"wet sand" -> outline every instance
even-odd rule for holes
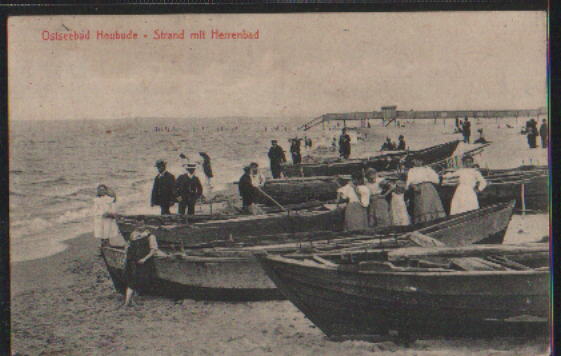
[[[97,249],[97,243],[89,233],[65,242],[69,247],[64,251],[50,257],[13,264],[11,273],[12,287],[12,353],[20,355],[273,355],[415,355],[421,356],[476,355],[546,355],[547,335],[541,337],[476,339],[448,339],[420,340],[407,347],[389,342],[373,343],[359,341],[331,342],[288,301],[243,303],[224,303],[187,300],[177,301],[162,298],[140,297],[141,306],[118,309],[123,297],[115,292]],[[524,138],[513,133],[500,141],[511,144],[492,145],[481,159],[490,167],[499,168],[504,153],[514,148],[518,151],[515,159],[509,159],[513,166],[519,165],[521,160],[547,162],[545,150],[523,150]],[[514,216],[504,243],[511,243],[537,240],[548,233],[548,215]],[[499,132],[488,132],[492,139],[499,139]]]

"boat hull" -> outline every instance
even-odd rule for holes
[[[171,256],[154,256],[156,275],[139,292],[144,295],[162,296],[177,299],[189,298],[203,300],[242,301],[263,300],[285,299],[252,256],[223,258],[225,257]],[[103,247],[102,254],[116,290],[120,293],[124,293],[126,282],[124,278],[125,258],[124,249],[109,247]]]
[[[153,281],[141,292],[145,294],[163,296],[174,298],[187,298],[213,300],[252,300],[283,299],[282,295],[268,278],[253,256],[253,252],[271,250],[273,246],[269,245],[249,247],[213,249],[203,256],[193,256],[195,250],[191,250],[191,255],[155,256],[156,274]],[[403,233],[415,230],[441,241],[450,246],[460,246],[480,242],[501,243],[511,216],[514,202],[504,204],[500,204],[429,223],[404,227],[389,227],[383,230],[377,230],[377,234]],[[102,254],[116,289],[121,293],[124,289],[124,250],[111,247],[103,247]],[[274,246],[278,250],[295,252],[300,250],[300,244],[292,242]],[[320,242],[329,242],[319,235],[311,246]],[[308,247],[307,243],[301,246]]]
[[[420,159],[426,165],[441,161],[451,156],[457,148],[459,141],[452,141],[447,143],[430,147],[422,150],[406,152],[407,151],[392,152],[379,156],[366,159],[357,159],[328,163],[319,163],[287,164],[283,166],[283,172],[286,177],[303,177],[322,176],[349,175],[353,173],[364,169],[373,168],[379,171],[388,171],[397,169],[399,166],[399,161],[406,157],[409,159]]]
[[[425,335],[457,335],[464,336],[481,332],[482,323],[528,315],[547,318],[548,308],[548,271],[516,271],[516,273],[476,272],[423,273],[369,272],[352,273],[318,265],[313,265],[276,256],[259,256],[262,267],[287,298],[299,308],[307,317],[327,335],[331,337],[353,338],[368,335],[385,335],[392,331],[417,337]],[[495,330],[493,335],[497,335],[500,330]]]

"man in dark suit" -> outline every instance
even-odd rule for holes
[[[175,177],[166,170],[166,162],[163,160],[158,160],[155,165],[159,173],[155,178],[151,198],[151,206],[160,205],[162,215],[170,214],[170,208],[175,202]]]
[[[202,196],[203,190],[202,185],[198,177],[194,175],[196,167],[196,164],[187,164],[183,166],[187,168],[187,173],[179,176],[176,182],[176,195],[179,203],[178,208],[178,214],[184,215],[187,207],[187,215],[195,215],[195,202]]]
[[[280,178],[282,169],[281,164],[287,161],[286,160],[284,150],[278,144],[277,140],[272,140],[271,143],[272,145],[268,153],[268,156],[270,160],[270,166],[273,178]]]
[[[343,159],[347,159],[350,157],[351,151],[351,139],[347,132],[346,128],[342,128],[342,133],[339,138],[339,151],[340,155]]]

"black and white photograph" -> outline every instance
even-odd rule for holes
[[[7,24],[11,354],[16,355],[456,355],[551,355],[550,223],[550,114],[548,110],[548,14],[544,11],[358,12],[11,16]]]

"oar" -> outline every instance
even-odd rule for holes
[[[288,212],[288,210],[273,198],[262,190],[260,187],[256,186],[255,188],[262,194],[276,205],[282,210],[286,212]]]

